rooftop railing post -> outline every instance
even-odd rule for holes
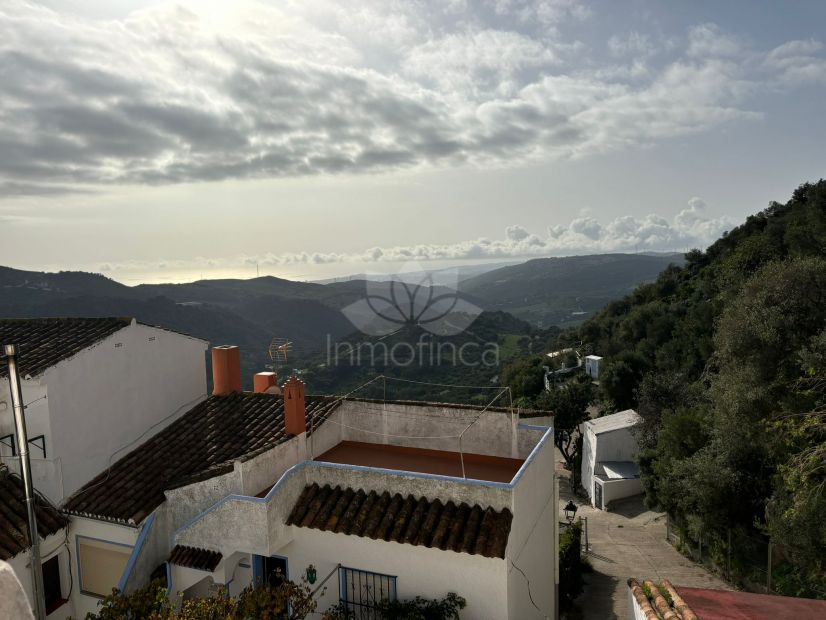
[[[17,357],[18,350],[15,344],[4,345],[8,369],[8,375],[21,468],[21,475],[24,485],[31,553],[30,563],[31,567],[34,610],[37,620],[45,620],[46,616],[45,607],[43,581],[39,547],[39,537],[36,518],[36,499],[34,493],[28,447],[28,442],[24,409]]]

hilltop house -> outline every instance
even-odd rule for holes
[[[206,396],[205,341],[124,318],[65,318],[57,319],[0,319],[0,344],[17,344],[33,481],[41,500],[39,527],[42,540],[41,557],[48,600],[57,603],[67,598],[72,584],[69,571],[69,557],[75,550],[67,546],[66,519],[55,516],[54,507],[106,468],[127,447],[160,430]],[[20,466],[5,360],[0,356],[0,536],[0,557],[10,562],[27,593],[31,593],[31,577],[28,567],[30,555],[22,488],[17,483]],[[72,611],[69,605],[56,605],[48,618],[63,618]]]
[[[582,424],[583,444],[582,451],[581,482],[591,500],[592,506],[605,510],[612,501],[642,493],[642,486],[636,461],[639,451],[638,443],[631,429],[641,422],[641,417],[631,409],[587,421]]]
[[[147,582],[151,575],[165,575],[170,591],[187,597],[205,594],[213,583],[224,585],[232,595],[253,583],[276,580],[281,573],[296,581],[305,575],[319,596],[319,611],[341,602],[362,617],[382,598],[442,597],[452,590],[468,599],[468,618],[554,618],[557,569],[557,492],[553,470],[552,426],[524,423],[510,410],[430,403],[305,396],[303,384],[293,377],[283,386],[283,395],[266,393],[267,380],[256,381],[260,393],[242,393],[236,347],[213,348],[214,394],[108,468],[69,499],[64,509],[72,518],[69,530],[70,546],[78,551],[72,567],[78,616],[94,609],[99,597],[116,585],[127,592]]]
[[[585,370],[586,374],[596,381],[599,380],[600,372],[603,358],[596,355],[587,355],[585,358]]]

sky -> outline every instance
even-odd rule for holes
[[[773,200],[787,201],[796,185],[824,177],[826,74],[826,3],[748,0],[675,2],[546,0],[336,1],[153,2],[126,0],[52,0],[36,3],[0,0],[0,265],[39,270],[81,269],[98,272],[128,284],[263,275],[309,279],[363,272],[392,272],[412,260],[426,267],[603,252],[680,251],[701,248]]]

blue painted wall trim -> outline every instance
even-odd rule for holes
[[[172,574],[171,564],[167,561],[165,564],[165,568],[167,583],[167,591],[170,596],[173,593]]]
[[[355,465],[305,460],[287,469],[281,477],[265,496],[260,497],[232,494],[225,496],[175,530],[172,536],[171,545],[175,546],[177,536],[183,531],[215,510],[225,503],[231,501],[242,501],[252,503],[268,503],[291,476],[307,467],[383,473],[403,477],[445,481],[459,484],[480,486],[499,489],[512,490],[548,440],[553,437],[553,426],[538,426],[524,425],[530,430],[543,430],[544,433],[515,475],[511,482],[507,483],[462,478],[460,477],[406,471]]]
[[[142,525],[141,530],[123,573],[117,586],[120,591],[123,592],[130,576],[139,557],[146,539],[151,529],[155,519],[156,513],[152,512]]]

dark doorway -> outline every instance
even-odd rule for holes
[[[46,613],[49,614],[58,608],[66,602],[62,595],[60,568],[59,561],[59,557],[55,556],[47,561],[42,563],[42,570]]]
[[[263,580],[264,584],[276,587],[280,585],[288,578],[287,569],[287,559],[279,557],[263,557]]]

